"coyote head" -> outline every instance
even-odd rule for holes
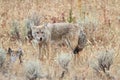
[[[38,26],[36,26],[32,27],[32,35],[35,40],[39,43],[45,42],[47,38],[47,33],[46,35],[47,29],[42,25]]]
[[[11,49],[12,48],[8,48],[8,55],[10,55],[11,60],[10,58],[11,62],[15,62],[18,57],[19,57],[20,63],[22,62],[21,57],[22,55],[23,57],[23,50],[20,48],[17,50],[16,51]]]

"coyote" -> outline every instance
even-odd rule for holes
[[[84,40],[80,38],[81,30],[80,31],[80,26],[76,25],[78,24],[66,23],[49,23],[45,25],[35,26],[32,27],[32,35],[34,39],[35,40],[37,41],[39,45],[43,45],[44,44],[48,45],[50,42],[50,45],[53,41],[55,43],[61,41],[65,41],[67,45],[69,45],[71,49],[72,49],[75,54],[82,50],[83,47],[84,49],[83,43],[81,48],[80,46],[81,44],[81,42],[80,40]],[[82,38],[86,39],[86,37],[85,37]],[[85,36],[85,34],[83,35]]]
[[[15,62],[17,58],[18,56],[19,58],[20,63],[22,63],[23,50],[20,48],[16,51],[15,51],[10,48],[8,48],[8,52],[7,53],[10,57],[10,61],[13,62]]]

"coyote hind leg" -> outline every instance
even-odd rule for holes
[[[68,46],[72,51],[73,49],[70,41],[67,37],[67,39],[65,39],[65,43],[67,44],[67,48]]]

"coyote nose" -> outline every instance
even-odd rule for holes
[[[42,41],[42,38],[40,38],[40,41]]]

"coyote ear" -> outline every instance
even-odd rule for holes
[[[10,48],[8,48],[8,53],[11,53],[12,51],[12,49]]]
[[[22,48],[19,48],[18,51],[22,51]]]

